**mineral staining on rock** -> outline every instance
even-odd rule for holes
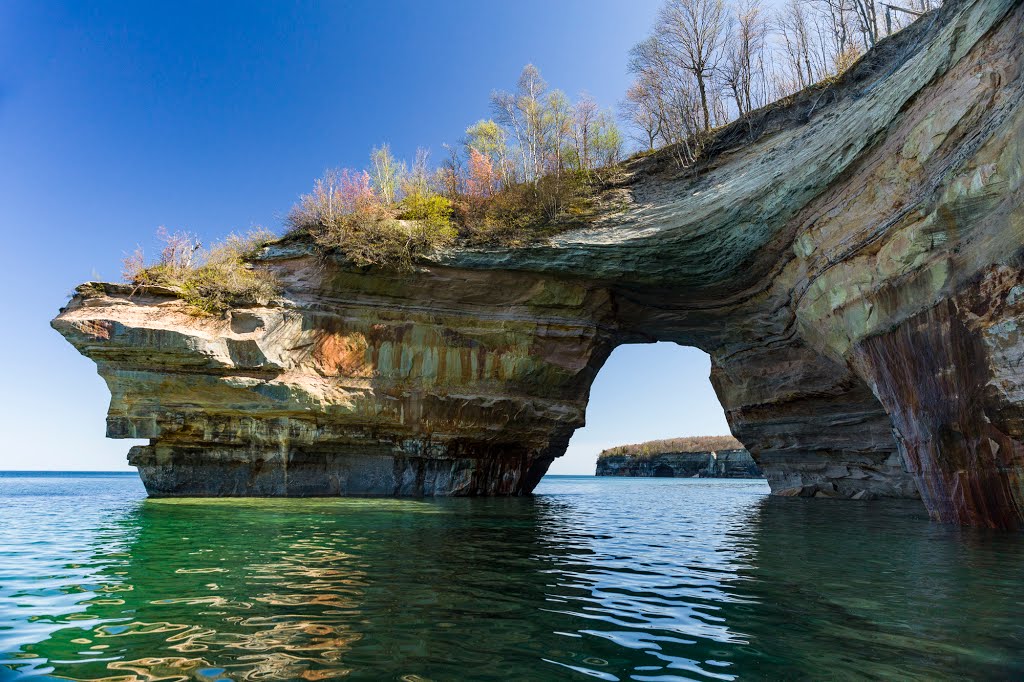
[[[166,291],[135,291],[116,285],[86,286],[54,324],[78,349],[96,361],[113,394],[106,429],[111,437],[152,438],[152,445],[132,449],[131,457],[152,495],[516,494],[532,489],[583,418],[587,390],[609,342],[595,320],[595,311],[606,304],[608,294],[540,277],[439,269],[410,274],[379,272],[372,276],[323,266],[317,256],[281,250],[272,265],[285,284],[288,298],[275,307],[235,309],[224,320],[190,316],[185,303]]]
[[[1016,0],[954,1],[878,46],[836,84],[740,122],[721,133],[715,155],[696,173],[674,169],[664,155],[630,161],[595,225],[529,248],[448,252],[409,273],[363,270],[320,258],[303,242],[279,242],[260,257],[282,282],[282,297],[269,306],[232,309],[225,319],[193,318],[173,292],[94,285],[82,288],[52,324],[97,365],[112,393],[107,435],[151,439],[131,455],[152,495],[515,494],[530,492],[582,423],[591,382],[612,349],[622,343],[669,341],[696,346],[712,354],[712,378],[733,432],[757,461],[775,493],[922,498],[934,519],[1012,529],[1024,519],[1024,208],[1023,5]]]

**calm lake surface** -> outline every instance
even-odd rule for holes
[[[919,505],[769,498],[763,481],[546,477],[533,498],[413,500],[147,500],[136,476],[0,476],[0,680],[36,675],[79,680],[456,680],[983,679],[1024,679],[1024,535],[954,529],[929,523]]]

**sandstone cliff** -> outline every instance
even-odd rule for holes
[[[664,154],[630,162],[603,201],[606,213],[592,226],[532,247],[501,251],[452,251],[409,273],[357,269],[318,257],[306,243],[284,241],[267,249],[261,259],[284,283],[281,299],[268,306],[235,309],[224,319],[196,319],[172,291],[99,284],[83,285],[52,325],[96,364],[112,393],[107,435],[151,439],[130,454],[152,495],[515,494],[530,492],[582,423],[591,382],[612,349],[622,343],[672,341],[705,349],[713,358],[712,379],[734,433],[758,461],[774,492],[825,491],[836,496],[921,496],[935,519],[982,526],[1019,527],[1024,507],[1024,275],[1022,5],[1018,0],[955,0],[878,46],[836,84],[810,91],[723,130],[708,161],[697,172],[676,170]]]
[[[760,469],[748,451],[741,449],[699,452],[669,452],[653,454],[648,456],[623,454],[602,454],[597,461],[595,475],[600,476],[640,477],[705,478],[763,478]]]

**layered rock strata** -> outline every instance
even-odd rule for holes
[[[649,456],[635,455],[603,455],[597,460],[595,476],[694,478],[763,478],[760,469],[749,452],[743,449],[702,452],[673,452],[654,454]]]
[[[838,496],[921,497],[935,519],[979,526],[1018,528],[1024,517],[1024,209],[1022,203],[1024,145],[1023,8],[1018,0],[952,1],[874,49],[835,85],[813,89],[726,128],[699,169],[679,170],[667,153],[628,162],[618,183],[600,198],[605,213],[592,226],[528,248],[448,252],[410,273],[358,269],[318,257],[308,245],[287,241],[268,248],[259,263],[279,274],[284,294],[270,306],[234,309],[225,319],[195,319],[173,292],[96,284],[82,287],[52,325],[96,364],[112,393],[107,434],[151,440],[130,455],[153,495],[516,494],[529,492],[583,421],[591,381],[615,345],[668,340],[701,348],[712,355],[712,380],[733,429],[778,494],[817,488]]]

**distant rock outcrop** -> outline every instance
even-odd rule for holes
[[[268,305],[235,308],[224,318],[194,318],[174,291],[106,285],[82,286],[52,325],[95,364],[111,390],[107,435],[150,440],[130,454],[151,495],[523,494],[531,491],[583,421],[592,381],[612,350],[619,344],[664,341],[699,347],[712,355],[711,378],[732,430],[758,463],[776,495],[813,490],[836,497],[921,496],[935,520],[1011,529],[1024,523],[1024,49],[1024,5],[1018,0],[951,0],[878,46],[833,84],[815,87],[724,128],[699,167],[680,170],[667,152],[632,160],[600,199],[604,214],[592,225],[526,248],[450,251],[410,272],[359,269],[294,240],[271,245],[258,260],[282,282],[282,297]]]
[[[596,467],[596,476],[692,478],[764,478],[760,469],[748,451],[741,448],[721,451],[668,452],[653,454],[604,454],[599,456]]]

